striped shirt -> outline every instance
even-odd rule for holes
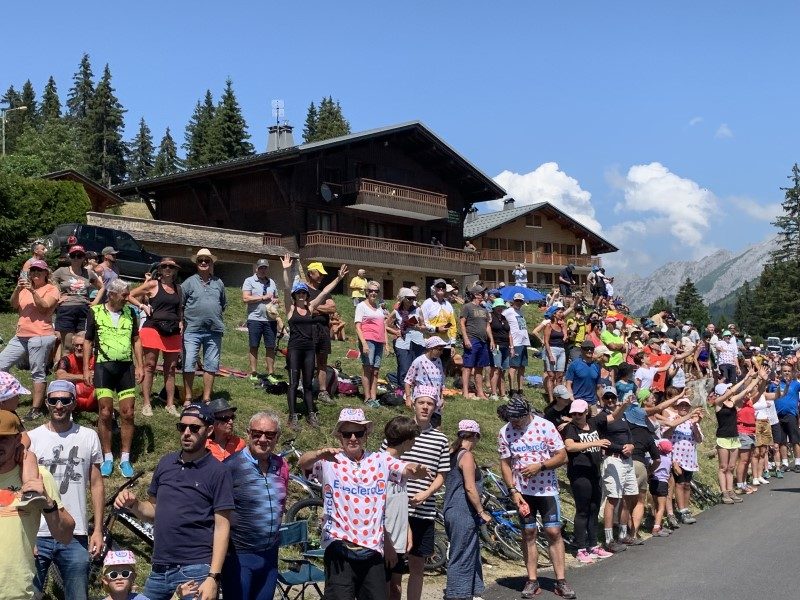
[[[443,478],[450,469],[449,450],[449,442],[445,434],[433,428],[427,428],[415,440],[413,447],[407,452],[398,457],[401,461],[418,463],[427,467],[431,472],[433,476],[416,479],[408,479],[406,487],[409,499],[419,493],[428,489],[437,474],[442,474]],[[435,498],[432,494],[425,502],[415,507],[409,507],[409,517],[433,520],[436,514],[436,507]],[[384,439],[380,449],[385,450],[387,443]]]
[[[279,546],[279,529],[284,511],[289,474],[288,465],[281,456],[271,455],[268,472],[266,476],[260,471],[257,460],[251,455],[248,447],[228,457],[223,464],[230,472],[233,483],[233,491],[235,510],[231,514],[231,545],[239,552],[258,552]]]

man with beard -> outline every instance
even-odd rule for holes
[[[230,471],[206,449],[206,441],[213,432],[214,415],[208,405],[193,404],[184,408],[176,426],[181,436],[181,450],[166,455],[159,461],[148,489],[148,501],[139,501],[131,489],[124,490],[115,501],[115,508],[130,510],[140,519],[154,523],[155,539],[151,572],[142,594],[151,600],[170,600],[178,585],[193,580],[200,585],[196,598],[203,600],[215,600],[229,540],[231,512],[234,506]]]
[[[104,287],[107,287],[110,282],[119,277],[118,270],[116,263],[116,256],[118,252],[114,247],[106,246],[101,253],[104,260],[95,267],[95,273],[101,277]]]

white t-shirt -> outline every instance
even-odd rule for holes
[[[66,509],[75,520],[74,535],[87,535],[87,493],[92,465],[99,465],[102,461],[102,453],[98,435],[93,429],[74,424],[68,431],[61,433],[52,432],[45,424],[29,432],[31,443],[30,449],[36,456],[40,466],[47,468],[53,476],[58,487]],[[51,533],[43,517],[37,535],[41,537],[51,537]]]
[[[530,346],[530,339],[525,318],[522,311],[518,311],[513,307],[509,307],[502,312],[509,324],[512,341],[514,346]]]
[[[651,388],[655,377],[657,373],[657,367],[644,367],[642,366],[637,369],[634,375],[634,381],[640,380],[639,389],[647,388]]]
[[[765,395],[762,394],[758,400],[758,401],[753,404],[753,408],[755,412],[755,420],[769,420],[770,416],[770,412],[769,410],[770,406],[774,406],[774,401],[771,402],[766,400]]]

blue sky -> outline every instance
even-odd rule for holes
[[[618,269],[646,273],[668,259],[697,258],[716,248],[738,249],[765,238],[792,164],[798,159],[797,83],[794,46],[800,6],[795,2],[615,2],[415,2],[191,2],[143,0],[135,3],[39,1],[33,16],[29,2],[4,6],[5,51],[0,59],[3,86],[30,78],[39,93],[51,73],[56,79],[63,102],[82,53],[89,52],[96,76],[110,63],[117,93],[126,109],[129,138],[143,115],[159,140],[168,125],[180,140],[195,103],[209,87],[217,98],[227,76],[231,76],[257,149],[264,150],[272,98],[284,99],[289,120],[300,129],[309,103],[329,94],[340,101],[354,131],[416,119],[423,121],[487,174],[498,179],[520,202],[548,199],[596,228],[624,250],[608,264]]]

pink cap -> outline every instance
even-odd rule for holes
[[[107,553],[103,562],[104,566],[132,565],[136,565],[136,561],[134,553],[129,550],[112,550]]]
[[[475,433],[480,435],[480,428],[479,424],[475,421],[470,419],[465,419],[458,422],[458,432],[470,432]]]
[[[579,399],[573,401],[570,406],[569,411],[570,414],[577,413],[582,413],[588,410],[588,403],[584,400]]]
[[[35,268],[44,270],[49,272],[50,268],[46,262],[42,260],[37,259],[33,260],[29,263],[29,268]]]
[[[672,452],[672,444],[670,440],[666,439],[662,439],[657,442],[657,445],[660,451],[665,454]]]

